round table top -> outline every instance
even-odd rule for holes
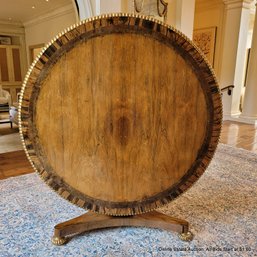
[[[97,212],[112,215],[132,215],[152,210],[174,199],[192,185],[205,170],[212,157],[218,142],[221,124],[222,112],[219,90],[212,70],[201,53],[184,35],[172,28],[147,18],[136,16],[112,15],[95,18],[77,25],[54,40],[34,63],[23,86],[20,110],[20,126],[27,154],[32,164],[47,184],[66,199],[79,206]]]

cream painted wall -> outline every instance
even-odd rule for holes
[[[198,6],[196,1],[196,8],[194,22],[194,29],[198,29],[211,27],[215,27],[217,28],[216,33],[216,42],[215,46],[214,63],[214,69],[218,79],[219,81],[221,70],[221,59],[222,51],[223,35],[223,31],[224,9],[224,5],[222,1],[220,1],[220,4],[215,4],[217,5],[210,7],[212,8],[201,8],[201,6]]]
[[[110,13],[121,13],[119,12],[127,13],[131,12],[133,0],[77,0],[80,1],[90,1],[91,5],[92,11],[93,16]]]
[[[108,13],[121,12],[122,8],[122,1],[112,0],[100,0],[100,13],[103,14]]]
[[[66,28],[76,23],[76,13],[73,5],[70,4],[52,12],[46,15],[38,17],[37,19],[28,22],[24,24],[26,40],[27,56],[28,63],[30,63],[29,58],[29,47],[35,45],[42,44],[46,44],[51,41],[53,37],[62,31]]]
[[[195,8],[195,0],[164,0],[168,3],[167,24],[168,24],[174,27],[182,32],[191,39],[192,39],[193,26],[194,22]]]

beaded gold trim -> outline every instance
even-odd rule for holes
[[[222,120],[222,106],[220,94],[216,77],[213,69],[206,58],[199,49],[192,41],[179,31],[173,27],[153,18],[140,15],[120,13],[110,14],[93,17],[71,26],[55,37],[44,48],[36,58],[32,64],[24,80],[21,92],[21,96],[19,102],[19,110],[18,115],[20,136],[26,155],[34,170],[37,171],[46,184],[65,199],[78,206],[99,213],[117,216],[124,216],[138,214],[148,212],[160,207],[173,200],[178,196],[189,188],[200,177],[207,167],[213,156],[219,140]],[[30,80],[34,81],[35,71],[39,72],[42,68],[42,59],[47,63],[48,58],[45,54],[51,45],[58,48],[57,41],[68,41],[82,33],[86,33],[87,28],[93,27],[93,21],[99,21],[98,27],[104,26],[109,18],[118,18],[114,21],[119,24],[124,17],[128,18],[132,22],[139,21],[139,25],[134,26],[142,26],[143,21],[151,21],[154,25],[152,30],[160,24],[158,33],[163,37],[173,37],[173,40],[182,48],[186,50],[187,46],[190,51],[189,55],[193,58],[195,62],[203,67],[205,76],[210,88],[210,96],[213,102],[213,107],[214,117],[208,149],[200,164],[189,177],[187,181],[178,186],[177,191],[167,192],[161,197],[152,201],[142,202],[136,206],[124,208],[115,207],[111,207],[103,201],[94,202],[94,200],[86,196],[81,198],[80,196],[72,194],[67,186],[58,186],[57,182],[53,186],[54,178],[41,166],[36,153],[29,138],[29,133],[28,120],[30,95],[33,85],[28,86]]]

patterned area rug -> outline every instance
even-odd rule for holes
[[[257,155],[244,150],[238,149],[220,144],[216,155],[208,169],[195,185],[184,194],[164,208],[158,210],[171,215],[188,220],[191,226],[191,231],[195,234],[194,241],[187,243],[179,240],[177,234],[158,229],[140,228],[119,228],[94,231],[72,239],[66,246],[52,246],[50,239],[52,235],[54,225],[82,214],[83,210],[67,202],[49,189],[36,174],[32,174],[0,181],[0,257],[23,256],[38,256],[42,257],[58,256],[62,257],[67,256],[120,256],[124,257],[137,256],[233,256],[257,256],[257,186]]]

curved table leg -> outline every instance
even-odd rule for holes
[[[97,229],[115,227],[131,226],[140,227],[146,227],[157,228],[172,231],[179,232],[179,238],[184,241],[191,241],[193,238],[193,234],[189,230],[189,225],[187,221],[181,219],[175,218],[169,216],[156,211],[153,211],[148,213],[131,216],[109,216],[105,215],[97,214],[90,212],[84,214],[80,216],[75,218],[59,224],[55,226],[54,235],[52,239],[52,243],[56,245],[61,245],[65,244],[70,236]]]

